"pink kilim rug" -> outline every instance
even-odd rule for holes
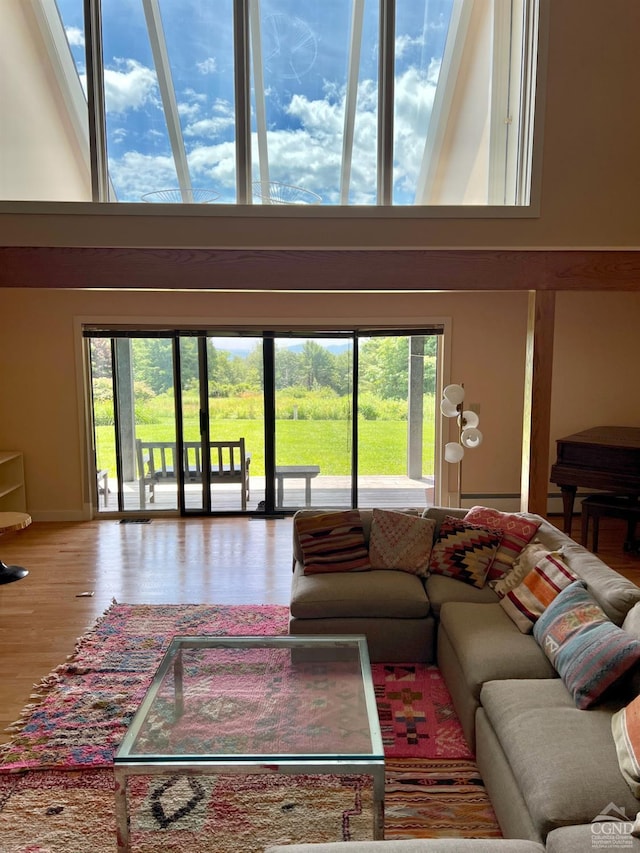
[[[171,638],[177,635],[275,635],[287,632],[288,608],[279,606],[167,605],[127,605],[115,603],[79,641],[71,658],[42,680],[19,721],[14,724],[12,741],[0,746],[0,835],[3,853],[100,853],[113,850],[114,839],[112,758]],[[196,848],[203,853],[250,853],[269,843],[368,839],[371,827],[370,777],[331,777],[243,776],[135,781],[131,811],[137,822],[134,851],[160,853]],[[375,664],[373,678],[387,764],[385,834],[389,839],[449,835],[496,838],[500,832],[438,669],[432,666]]]
[[[287,632],[288,610],[285,606],[131,605],[114,603],[89,632],[79,639],[74,656],[41,681],[34,696],[34,703],[25,709],[22,718],[14,724],[15,735],[10,743],[0,746],[0,772],[8,770],[97,767],[110,767],[115,752],[173,635],[275,635]],[[446,687],[437,667],[421,665],[373,665],[372,669],[385,753],[390,758],[471,758]]]

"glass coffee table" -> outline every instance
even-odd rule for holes
[[[130,776],[281,773],[293,775],[362,774],[373,778],[373,840],[383,839],[384,756],[366,639],[358,635],[337,636],[217,637],[175,637],[171,642],[115,756],[114,763],[118,852],[130,853],[130,821],[127,785]]]

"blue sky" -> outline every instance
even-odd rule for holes
[[[325,204],[339,204],[339,187],[352,0],[260,0],[260,12],[270,179],[317,192]],[[161,0],[160,7],[192,185],[217,191],[221,203],[235,203],[235,111],[233,81],[232,0]],[[143,193],[178,186],[141,0],[103,0],[103,46],[110,174],[120,201],[139,201]],[[452,0],[398,0],[396,18],[395,136],[394,203],[411,205],[444,47]],[[365,0],[350,198],[350,203],[375,204],[376,161],[378,0]],[[81,80],[85,73],[82,0],[57,0]],[[258,179],[257,136],[253,133],[254,179]],[[256,103],[252,97],[252,127],[255,132]]]

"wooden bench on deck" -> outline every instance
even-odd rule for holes
[[[141,509],[146,505],[146,487],[149,486],[149,503],[155,502],[155,484],[163,482],[177,482],[176,449],[176,442],[146,441],[136,439],[136,446],[139,476],[140,500]],[[244,437],[234,441],[213,441],[209,444],[211,460],[210,483],[240,483],[241,489],[242,510],[246,510],[247,502],[250,496],[249,481],[249,470],[251,455],[246,453]],[[203,482],[202,455],[202,444],[198,442],[184,442],[184,472],[185,482]]]

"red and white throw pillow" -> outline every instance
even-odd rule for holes
[[[497,580],[512,568],[514,562],[526,545],[531,542],[542,523],[518,514],[502,512],[494,509],[480,506],[473,506],[464,518],[467,521],[500,531],[502,538],[487,579],[489,581]]]

